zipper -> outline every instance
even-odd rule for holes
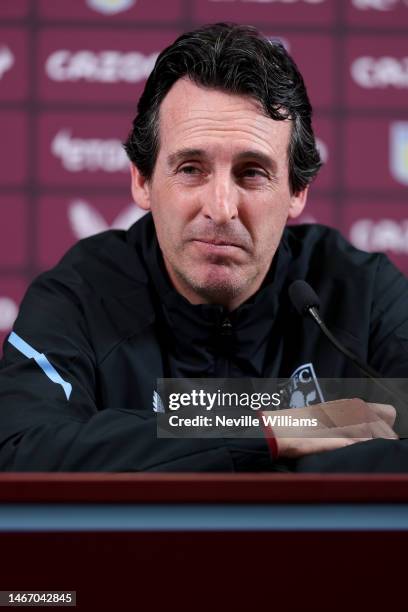
[[[221,335],[224,336],[232,336],[233,327],[231,321],[229,317],[225,317],[222,322],[221,325]]]

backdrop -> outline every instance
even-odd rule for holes
[[[311,191],[308,207],[300,222],[316,221],[338,227],[355,245],[366,250],[384,250],[404,272],[408,273],[408,35],[408,0],[0,0],[0,341],[6,336],[16,316],[18,305],[30,280],[42,270],[51,267],[76,240],[111,227],[128,227],[140,213],[130,199],[128,163],[121,145],[129,130],[139,94],[160,50],[182,32],[203,23],[226,20],[255,25],[272,38],[279,38],[293,55],[305,77],[315,112],[315,130],[325,165]]]

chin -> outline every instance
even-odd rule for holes
[[[238,283],[236,279],[232,279],[224,274],[215,279],[213,274],[211,278],[202,279],[194,281],[191,285],[195,292],[207,301],[215,303],[223,303],[228,302],[233,298],[240,294],[243,290],[242,282]]]
[[[176,271],[179,279],[190,294],[193,293],[197,296],[205,303],[210,303],[226,305],[236,301],[239,296],[245,294],[253,281],[254,277],[248,275],[248,270],[243,270],[241,266],[239,268],[235,266],[206,265],[204,266],[192,266],[182,270],[179,267]]]

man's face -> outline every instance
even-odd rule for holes
[[[268,271],[288,217],[295,218],[303,211],[307,190],[297,195],[290,194],[287,155],[291,126],[290,121],[275,121],[265,115],[254,99],[200,87],[185,79],[179,79],[163,100],[160,111],[160,147],[152,179],[147,182],[132,165],[132,193],[137,203],[145,209],[151,209],[166,268],[174,287],[192,303],[219,303],[232,310],[256,292]]]

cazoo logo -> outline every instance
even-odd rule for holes
[[[373,251],[390,252],[396,255],[404,255],[408,254],[408,219],[399,220],[385,218],[375,221],[371,219],[360,219],[354,222],[350,228],[349,237],[353,245],[360,249],[371,252]]]
[[[377,58],[370,56],[362,56],[353,61],[350,68],[352,78],[359,86],[368,89],[372,89],[376,88],[381,89],[392,87],[399,89],[404,89],[408,88],[408,57],[398,58],[390,56],[384,56]]]
[[[51,80],[57,82],[76,82],[80,81],[104,83],[108,84],[121,82],[130,83],[135,83],[143,81],[148,77],[153,68],[159,52],[154,52],[148,55],[136,51],[128,52],[122,52],[115,50],[109,50],[97,52],[86,50],[82,50],[73,52],[65,49],[59,49],[50,54],[45,63],[45,71]]]

